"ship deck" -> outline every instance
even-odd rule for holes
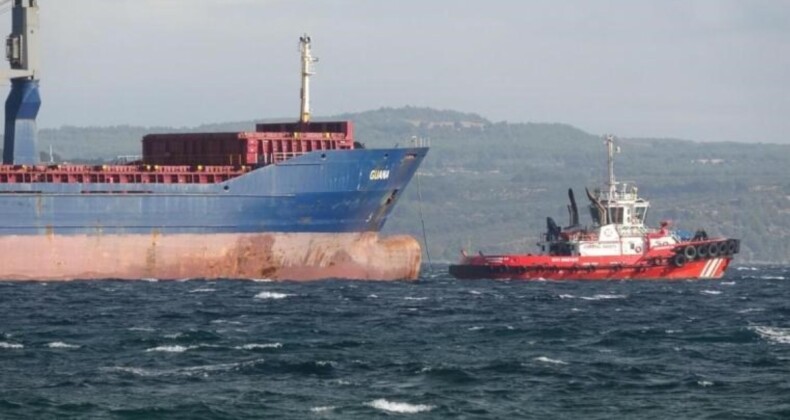
[[[31,183],[74,184],[94,183],[101,184],[210,184],[220,183],[239,176],[250,171],[255,168],[248,166],[209,166],[197,165],[193,166],[147,165],[131,164],[133,165],[0,165],[0,184],[27,184]]]

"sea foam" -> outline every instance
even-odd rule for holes
[[[70,349],[74,349],[79,348],[82,346],[69,344],[62,342],[51,342],[46,345],[50,348]]]
[[[394,402],[383,399],[377,399],[366,404],[369,406],[384,411],[394,413],[400,413],[411,414],[429,411],[436,407],[430,405],[418,404],[412,404],[400,402]]]
[[[273,299],[277,300],[282,299],[293,296],[293,295],[289,294],[274,292],[263,291],[254,296],[256,297],[254,298],[261,299]]]
[[[188,350],[197,348],[197,346],[191,346],[169,345],[161,346],[152,348],[146,349],[146,352],[165,352],[180,353],[184,352]]]
[[[241,350],[267,349],[280,348],[284,345],[278,342],[277,343],[255,344],[247,344],[239,346],[235,346],[234,349]]]
[[[790,344],[790,328],[784,328],[761,326],[749,327],[755,331],[763,338],[770,341],[775,343],[786,344]]]
[[[534,360],[545,363],[555,364],[560,365],[567,365],[568,363],[564,361],[556,359],[552,359],[544,356],[542,356],[534,358]]]

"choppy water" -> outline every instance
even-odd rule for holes
[[[230,281],[144,282],[0,283],[0,418],[100,418],[123,419],[172,418],[266,418],[318,419],[345,418],[790,418],[790,267],[731,269],[724,281],[626,282],[523,282],[455,281],[445,274],[446,267],[435,267],[418,284],[330,281],[310,284]]]

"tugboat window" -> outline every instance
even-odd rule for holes
[[[646,207],[636,207],[635,210],[635,217],[640,223],[644,223],[647,209]]]
[[[620,207],[609,208],[609,223],[613,223],[622,224],[623,222],[623,209],[624,208]]]

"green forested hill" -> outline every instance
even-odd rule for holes
[[[431,150],[420,172],[419,183],[422,194],[422,208],[433,260],[456,260],[461,248],[483,252],[532,251],[549,215],[562,222],[567,221],[567,188],[575,188],[578,203],[586,205],[584,187],[595,187],[602,183],[605,173],[605,152],[601,138],[564,124],[493,123],[477,115],[407,106],[332,117],[354,120],[356,127],[356,138],[370,147],[406,145],[416,136],[430,142]],[[737,237],[743,240],[741,262],[790,262],[790,145],[725,143],[702,143],[670,139],[623,139],[619,141],[623,152],[617,156],[616,173],[620,180],[636,181],[643,196],[651,201],[650,224],[669,219],[678,227],[689,230],[704,228],[710,233]],[[183,129],[130,127],[80,128],[70,127],[41,131],[40,144],[43,151],[51,144],[55,152],[67,160],[108,159],[118,155],[139,154],[141,136],[151,132],[251,130],[254,122],[248,121]],[[387,225],[386,233],[405,232],[421,238],[416,179],[410,186]],[[582,214],[582,223],[589,223],[588,215]]]

